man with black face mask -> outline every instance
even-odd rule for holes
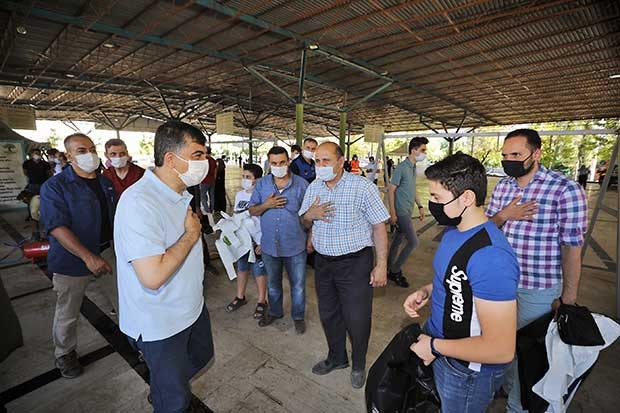
[[[531,129],[519,129],[511,132],[506,136],[502,149],[503,167],[508,176],[500,181],[494,189],[486,213],[504,232],[515,251],[521,267],[521,272],[517,296],[518,310],[518,329],[526,325],[558,307],[560,303],[575,304],[577,297],[581,266],[581,251],[587,224],[587,203],[584,191],[577,183],[563,175],[547,169],[540,164],[541,152],[541,140],[538,133]],[[522,412],[516,362],[511,373],[507,374],[506,388],[510,392],[508,400],[508,412]]]
[[[443,412],[483,412],[491,401],[494,391],[498,389],[515,351],[516,337],[516,294],[519,272],[518,264],[513,250],[500,230],[486,216],[483,208],[487,189],[486,173],[482,163],[470,156],[459,152],[431,166],[425,171],[429,184],[430,195],[429,210],[438,222],[448,226],[437,249],[433,262],[434,280],[409,296],[404,303],[405,312],[412,317],[419,317],[418,311],[430,300],[431,315],[425,327],[425,334],[421,334],[411,348],[428,366],[431,362]]]

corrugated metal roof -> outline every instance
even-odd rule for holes
[[[0,27],[5,27],[0,43],[0,102],[36,105],[40,117],[85,119],[101,113],[142,114],[160,119],[169,116],[162,94],[174,116],[197,107],[188,120],[213,128],[215,114],[225,108],[238,107],[236,118],[242,128],[241,108],[249,116],[273,114],[257,128],[262,135],[292,133],[294,126],[294,103],[244,68],[252,66],[295,100],[297,93],[301,54],[304,44],[317,43],[323,53],[308,51],[305,92],[307,102],[337,107],[355,104],[389,80],[394,84],[348,114],[354,131],[369,122],[383,124],[388,131],[426,128],[421,122],[450,126],[460,124],[466,112],[464,127],[549,120],[620,117],[620,81],[608,77],[620,72],[620,2],[584,0],[552,0],[543,2],[530,0],[372,0],[182,1],[177,2],[146,0],[96,2],[69,0],[33,3],[31,8],[15,1],[0,0]],[[340,117],[336,111],[305,105],[305,131],[312,135],[326,135],[326,129],[337,130]],[[27,27],[27,35],[16,34],[18,23]]]

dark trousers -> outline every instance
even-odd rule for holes
[[[130,342],[141,351],[150,371],[150,389],[153,406],[155,413],[167,413],[186,412],[190,406],[191,394],[189,380],[204,367],[213,357],[214,351],[209,313],[205,306],[196,322],[189,327],[173,336],[162,340],[145,342],[140,337],[137,341],[130,338]]]
[[[374,260],[372,248],[368,247],[355,253],[337,257],[330,257],[316,253],[315,264],[315,278],[320,318],[324,329],[329,349],[328,359],[335,364],[342,364],[348,361],[346,349],[346,335],[349,334],[352,348],[352,370],[361,370],[365,369],[366,356],[371,327],[373,288],[369,283]]]

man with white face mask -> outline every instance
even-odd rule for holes
[[[388,278],[400,287],[406,288],[410,285],[402,272],[402,267],[409,256],[418,245],[418,241],[411,217],[413,210],[414,201],[418,208],[421,222],[424,218],[424,209],[417,192],[416,183],[416,164],[426,158],[426,146],[429,140],[424,137],[416,137],[411,139],[408,149],[409,153],[408,157],[394,169],[391,181],[388,190],[390,214],[390,224],[397,226],[390,249],[388,263]],[[399,254],[400,245],[405,238],[407,243]]]
[[[41,222],[49,238],[50,248],[47,259],[48,269],[53,275],[53,285],[57,295],[57,299],[53,327],[53,337],[55,348],[56,366],[65,378],[74,378],[81,374],[83,370],[76,353],[77,343],[77,323],[81,304],[86,290],[92,278],[112,273],[112,268],[100,254],[110,246],[112,238],[112,226],[117,199],[112,183],[98,173],[100,162],[94,143],[87,135],[77,133],[67,137],[64,142],[67,157],[72,165],[45,182],[41,189]]]
[[[111,180],[119,198],[124,190],[139,180],[144,175],[144,169],[132,162],[131,156],[129,156],[125,142],[120,139],[110,139],[105,144],[105,155],[109,162],[110,166],[103,171],[104,176]]]
[[[385,223],[390,216],[381,200],[377,187],[365,178],[344,171],[344,154],[339,146],[331,142],[320,144],[316,152],[317,179],[308,187],[299,214],[305,227],[312,230],[312,244],[316,251],[315,266],[315,278],[320,318],[323,326],[329,349],[326,359],[316,364],[311,371],[316,375],[325,375],[336,369],[343,369],[349,366],[346,345],[347,332],[351,341],[352,357],[351,385],[355,388],[361,388],[365,381],[365,364],[371,327],[373,287],[383,287],[387,281],[387,235]],[[376,262],[373,252],[375,246]]]
[[[282,285],[283,267],[286,268],[291,287],[291,312],[296,334],[303,334],[305,330],[305,289],[306,245],[307,237],[298,217],[298,212],[308,184],[303,178],[289,172],[289,157],[285,148],[276,146],[271,148],[267,154],[272,172],[258,181],[250,199],[249,213],[253,216],[260,216],[262,257],[267,274],[269,309],[267,314],[259,321],[259,326],[264,327],[283,317],[283,289]]]
[[[316,140],[312,138],[306,138],[303,142],[302,154],[291,161],[290,168],[291,172],[300,176],[310,183],[315,180],[316,176],[315,171],[315,166],[314,155],[318,144]]]
[[[209,314],[203,298],[203,277],[204,273],[202,244],[199,240],[201,228],[199,217],[189,208],[192,197],[186,189],[201,183],[208,172],[208,162],[206,158],[205,135],[193,126],[179,121],[168,121],[157,129],[154,141],[154,171],[147,170],[141,179],[125,191],[118,207],[114,236],[117,261],[119,304],[119,327],[133,345],[141,351],[150,371],[151,398],[155,412],[186,412],[191,398],[190,380],[213,358],[213,344]]]

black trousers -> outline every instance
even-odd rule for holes
[[[355,253],[337,257],[325,256],[317,253],[315,260],[315,280],[320,318],[324,329],[329,349],[328,360],[335,364],[342,364],[348,361],[346,349],[346,335],[349,334],[352,348],[352,370],[360,370],[365,369],[367,349],[371,328],[373,288],[369,283],[374,260],[372,247],[367,247]]]

